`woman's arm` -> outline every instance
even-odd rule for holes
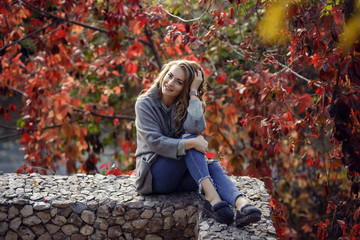
[[[193,94],[190,94],[190,96],[189,105],[187,110],[188,112],[187,117],[184,123],[184,129],[185,133],[195,134],[199,134],[205,130],[206,128],[206,124],[205,119],[203,113],[203,107],[201,102],[197,96]],[[192,93],[197,92],[200,86],[204,79],[202,73],[199,69],[190,87],[190,93]]]
[[[185,133],[194,134],[199,134],[205,130],[206,128],[206,124],[205,119],[203,114],[202,105],[200,101],[200,100],[195,97],[197,99],[190,100],[188,109],[187,110],[187,117],[185,121],[183,126],[184,130]]]
[[[139,151],[151,151],[165,157],[176,159],[177,157],[177,151],[178,145],[181,139],[172,138],[167,136],[163,135],[160,124],[167,124],[162,121],[161,114],[157,111],[157,107],[151,105],[152,100],[145,100],[136,101],[135,107],[136,119],[137,140]],[[144,150],[141,148],[147,148]]]
[[[185,150],[191,149],[193,148],[202,153],[205,154],[208,152],[208,143],[204,138],[203,136],[199,135],[199,136],[195,138],[187,139],[185,141]]]

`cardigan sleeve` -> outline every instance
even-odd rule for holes
[[[185,139],[181,139],[181,140],[178,145],[177,150],[177,156],[181,156],[186,155],[185,148]]]
[[[194,134],[199,134],[205,130],[206,128],[206,124],[205,119],[203,113],[202,105],[199,99],[193,99],[189,101],[189,105],[187,110],[188,112],[187,117],[184,123],[184,129],[185,133]]]
[[[159,120],[158,116],[155,111],[150,105],[149,101],[144,100],[136,101],[135,107],[136,119],[136,123],[135,121],[137,131],[138,143],[141,142],[147,147],[144,147],[159,155],[170,158],[177,159],[178,151],[178,145],[181,139],[172,138],[164,135],[162,133]],[[143,147],[139,143],[137,147]]]

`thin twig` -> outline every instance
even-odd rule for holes
[[[16,127],[8,126],[1,124],[0,123],[0,127],[5,129],[12,130],[19,132],[31,132],[38,131],[38,129],[37,128],[31,129],[20,128]],[[45,130],[59,127],[62,127],[62,124],[59,124],[55,125],[47,126],[41,129],[41,130]],[[71,122],[77,121],[78,120],[75,120]]]
[[[15,92],[20,94],[26,98],[28,98],[28,94],[27,94],[24,92],[15,88],[10,86],[10,85],[7,84],[6,87],[10,89]]]
[[[240,138],[239,142],[240,141],[242,145],[242,147],[241,145],[239,150],[241,151],[245,149],[246,148],[245,143],[243,138]]]
[[[74,111],[86,114],[86,113],[90,113],[92,115],[105,118],[114,119],[130,120],[131,121],[135,120],[135,117],[120,115],[106,115],[102,114],[92,111],[85,110],[74,108],[73,109]]]
[[[208,11],[209,9],[212,5],[209,5],[208,9],[202,13],[199,17],[193,19],[189,19],[187,20],[173,14],[166,10],[163,6],[159,6],[159,8],[160,8],[166,12],[166,13],[172,17],[173,17],[181,21],[186,23],[200,20]]]
[[[285,101],[285,97],[283,91],[281,95],[282,95],[282,101],[286,108],[288,112],[289,112],[294,116],[299,119],[301,119],[301,117],[297,114],[295,112],[291,111],[289,107]]]
[[[313,82],[311,80],[306,78],[293,70],[288,66],[284,64],[283,64],[277,60],[274,61],[274,62],[282,67],[296,76],[301,79],[309,83]],[[240,52],[236,49],[235,48],[228,40],[227,42],[228,46],[238,55],[240,56],[240,57],[245,59],[245,54],[241,52]],[[270,65],[267,63],[259,62],[259,61],[250,56],[248,59],[253,62],[256,63],[264,65]],[[315,86],[319,86],[319,84],[315,83],[314,84]]]
[[[162,67],[162,63],[161,58],[155,45],[154,41],[152,39],[152,33],[150,28],[146,23],[144,28],[146,36],[148,40],[150,47],[152,51],[155,56],[155,58],[159,68],[160,70]]]
[[[102,63],[94,68],[90,73],[85,76],[82,77],[82,79],[86,79],[93,74],[95,74],[97,70],[98,70],[102,67],[109,63],[113,60],[111,56],[109,57],[107,57],[109,58],[105,60],[101,60]]]
[[[86,28],[101,32],[102,33],[108,34],[109,32],[108,30],[101,28],[100,28],[75,21],[68,18],[64,18],[57,16],[54,15],[47,12],[43,11],[39,9],[33,5],[25,1],[21,1],[26,4],[24,6],[34,11],[43,16],[44,16],[62,21],[81,26],[85,28]],[[151,47],[150,43],[142,39],[138,39],[138,41],[150,47]],[[131,40],[135,40],[135,38],[127,36],[124,38]]]
[[[88,111],[80,109],[72,108],[75,110],[74,111],[82,113],[89,113],[94,116],[111,119],[117,119],[133,121],[135,120],[135,117],[120,115],[106,115],[97,113],[93,111]],[[30,132],[38,131],[38,129],[30,129],[20,128],[9,126],[4,125],[0,123],[0,128],[3,128],[9,130],[17,131],[16,135],[24,132],[32,133]],[[63,124],[53,124],[55,125],[46,126],[42,128],[41,127],[41,131],[47,130],[49,129],[58,128],[63,126]],[[69,122],[76,122],[79,120],[72,120]],[[8,137],[10,136],[3,136],[5,137],[0,137],[0,139],[3,138]]]
[[[36,12],[41,15],[61,21],[66,22],[77,25],[103,33],[108,34],[109,32],[108,30],[89,25],[72,20],[68,18],[63,18],[43,11],[39,9],[33,5],[25,1],[21,1],[24,3],[24,6]],[[148,40],[149,38],[149,42],[146,41],[142,39],[139,39],[138,41],[149,47],[153,52],[155,56],[158,66],[160,69],[162,66],[161,59],[156,49],[155,45],[151,39],[151,34],[148,28],[149,27],[145,27],[145,35],[146,33]],[[135,40],[135,38],[130,37],[126,36],[127,39],[131,40]]]
[[[29,34],[28,34],[21,38],[4,46],[1,49],[0,47],[0,52],[5,49],[24,40],[25,39],[26,39],[42,31],[51,25],[52,24],[48,24],[43,27]]]
[[[136,41],[136,40],[142,43],[143,44],[149,46],[147,47],[151,47],[150,43],[142,39],[137,39],[133,37],[129,36],[126,36],[126,39],[134,41]]]
[[[38,169],[46,171],[46,172],[49,171],[54,175],[56,175],[56,173],[52,170],[48,168],[49,169],[41,168],[43,167],[33,166],[28,167],[31,169],[29,170],[34,169]]]
[[[62,27],[63,27],[64,24],[60,24],[57,26],[58,27],[52,30],[47,33],[46,34],[45,36],[44,34],[44,38],[48,37],[50,35],[58,30]]]
[[[54,175],[56,175],[56,173],[52,170],[49,168],[45,168],[47,169],[38,166],[34,166],[30,165],[30,166],[26,164],[23,165],[18,168],[19,169],[17,170],[22,169],[22,171],[26,171],[26,173],[28,173],[32,171],[34,169],[38,169],[42,170],[46,172],[49,171]],[[28,167],[29,171],[27,169]],[[35,182],[34,183],[35,185]]]
[[[299,78],[309,83],[313,82],[311,80],[304,77],[298,73],[293,70],[289,67],[287,65],[283,64],[277,60],[276,61],[275,63],[280,65],[280,66],[284,68]],[[314,83],[314,85],[319,87],[320,85],[316,83]]]
[[[2,136],[0,136],[0,140],[3,140],[4,139],[16,137],[22,133],[19,132],[17,132],[15,133]]]
[[[5,129],[17,131],[21,131],[21,128],[20,128],[9,126],[4,125],[0,123],[0,127]]]
[[[221,131],[218,125],[217,124],[217,129],[220,134],[223,138],[224,140],[230,148],[231,149],[234,154],[235,152],[235,150],[229,142],[226,137]]]
[[[49,17],[55,19],[73,24],[81,26],[85,28],[91,29],[97,31],[104,33],[108,33],[109,31],[105,29],[100,28],[75,21],[67,18],[63,18],[43,11],[31,4],[23,0],[23,1],[20,2],[23,3],[24,6],[34,11],[43,16]]]

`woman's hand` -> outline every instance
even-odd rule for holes
[[[186,139],[185,144],[185,150],[187,150],[193,148],[202,153],[205,154],[208,152],[208,143],[204,138],[204,137],[200,135],[195,138]]]
[[[192,84],[191,82],[190,90],[195,90],[196,92],[199,88],[204,79],[203,74],[201,70],[198,70],[197,69],[196,74],[194,78]]]

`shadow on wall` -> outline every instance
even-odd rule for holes
[[[22,107],[21,100],[22,102],[21,96],[16,96],[8,97],[0,96],[0,105],[3,107],[8,108],[11,103],[17,107],[17,112],[11,112],[9,113],[11,120],[10,122],[0,115],[0,171],[6,172],[14,172],[19,167],[24,164],[23,159],[24,155],[22,150],[20,150],[21,146],[19,143],[20,135],[15,135],[16,131],[9,129],[16,127],[16,122],[21,117],[19,113]]]
[[[18,144],[19,138],[13,138],[9,140],[0,140],[0,170],[6,173],[8,173],[15,172],[20,166],[24,164],[23,159],[24,155],[23,152],[18,148],[22,147]]]

